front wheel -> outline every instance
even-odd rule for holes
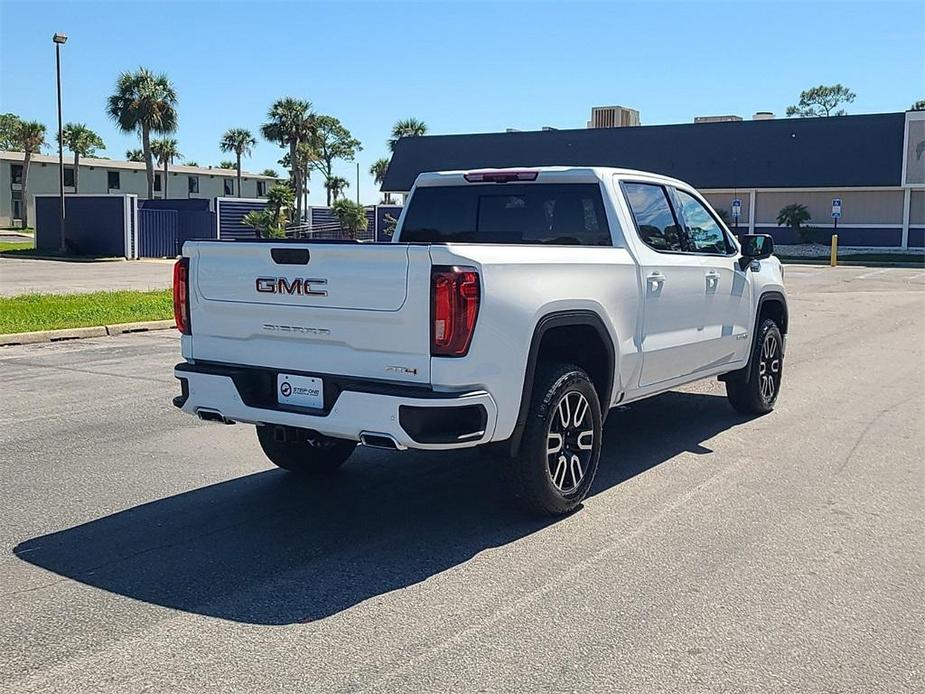
[[[575,365],[558,364],[545,368],[535,380],[527,422],[518,455],[510,461],[510,478],[513,493],[529,512],[541,515],[563,515],[576,510],[587,495],[597,470],[601,450],[602,418],[598,396],[594,387],[586,373]]]
[[[735,410],[744,414],[766,414],[774,409],[781,385],[783,366],[783,340],[779,327],[773,319],[767,318],[761,324],[754,345],[749,366],[726,376],[727,398]]]
[[[268,424],[256,426],[258,442],[266,455],[277,467],[302,475],[321,475],[331,473],[340,467],[349,457],[356,447],[357,442],[328,437],[303,429]]]

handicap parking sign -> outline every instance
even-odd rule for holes
[[[840,198],[836,198],[832,200],[832,217],[838,219],[841,215],[842,202]]]

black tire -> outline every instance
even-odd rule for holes
[[[602,418],[598,396],[587,374],[578,366],[567,364],[553,364],[540,370],[534,383],[528,417],[518,453],[509,463],[509,479],[513,494],[528,512],[540,515],[562,515],[570,513],[579,507],[589,491],[599,464],[602,433]],[[549,443],[557,440],[553,437],[559,437],[560,450],[551,452]],[[586,437],[590,431],[591,437],[590,448]]]
[[[783,371],[783,340],[779,327],[773,319],[767,318],[762,321],[752,347],[752,353],[749,365],[745,368],[726,376],[726,386],[727,398],[734,409],[742,414],[759,415],[767,414],[774,409],[780,389]]]
[[[272,425],[261,425],[256,427],[257,435],[260,445],[269,460],[279,467],[299,475],[322,475],[334,472],[348,459],[356,447],[357,442],[327,437],[308,430]]]

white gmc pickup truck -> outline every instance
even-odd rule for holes
[[[439,450],[492,444],[509,473],[513,494],[533,513],[562,514],[575,510],[589,491],[598,465],[604,421],[609,409],[700,379],[719,376],[735,409],[760,415],[773,409],[780,387],[789,318],[781,268],[768,235],[745,235],[740,244],[698,192],[681,181],[638,171],[588,167],[547,167],[422,174],[418,177],[390,244],[276,240],[187,242],[174,270],[174,302],[184,361],[174,368],[182,389],[174,405],[207,421],[254,423],[260,444],[272,463],[299,474],[328,473],[343,464],[359,444],[397,450]]]

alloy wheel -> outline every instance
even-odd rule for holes
[[[547,438],[547,465],[552,484],[563,494],[570,494],[578,488],[590,466],[592,456],[594,429],[590,406],[585,396],[577,391],[569,391],[562,396],[550,420]]]
[[[781,362],[780,343],[775,334],[769,333],[764,340],[758,365],[759,389],[761,396],[766,403],[770,403],[774,401],[779,388],[781,376]]]

